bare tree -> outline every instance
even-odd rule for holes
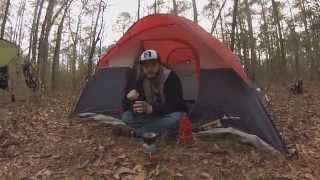
[[[277,26],[279,42],[280,46],[279,47],[281,56],[280,63],[281,68],[282,72],[285,72],[286,70],[286,63],[287,65],[286,59],[286,55],[284,41],[282,29],[280,21],[279,11],[278,7],[278,3],[275,2],[275,0],[271,0],[272,4],[273,14],[275,21],[275,22]]]
[[[152,11],[153,11],[153,15],[154,14],[160,13],[161,9],[161,8],[165,3],[165,1],[163,0],[154,0],[153,4],[147,8]]]
[[[235,31],[237,22],[238,8],[239,0],[234,0],[233,15],[232,27],[231,38],[231,44],[230,46],[232,51],[234,51],[235,45]]]
[[[267,49],[268,53],[267,51],[267,60],[270,59],[271,59],[272,53],[270,42],[269,31],[267,19],[265,4],[265,1],[263,0],[260,1],[261,9],[262,11],[261,12],[263,23],[261,26],[261,30],[263,34],[263,38],[264,38],[263,40],[266,45]]]
[[[245,70],[248,74],[250,71],[249,53],[248,32],[245,27],[246,26],[244,21],[245,21],[243,16],[242,13],[238,13],[240,14],[237,17],[237,25],[239,30],[240,30],[238,38],[239,40],[238,44],[239,50],[238,50],[241,55],[241,59],[244,65]]]
[[[40,3],[41,0],[36,0],[35,6],[34,8],[33,17],[32,24],[29,37],[29,48],[27,57],[27,61],[30,62],[32,48],[33,36],[35,29],[38,11]]]
[[[6,26],[7,19],[8,17],[10,4],[10,0],[7,0],[5,11],[2,24],[1,26],[0,39],[3,39],[4,37],[5,30]]]
[[[34,64],[37,60],[37,50],[38,40],[38,36],[40,20],[42,13],[43,8],[45,0],[38,0],[37,4],[37,6],[39,2],[39,12],[35,13],[34,16],[35,14],[34,18],[36,18],[36,20],[35,24],[32,25],[32,32],[33,30],[31,51],[32,56],[31,60]]]
[[[178,15],[182,14],[188,10],[192,7],[192,5],[189,1],[179,0],[175,0],[176,7],[174,6],[172,11],[171,12],[172,14],[176,14]],[[175,7],[176,9],[176,10],[174,9]],[[174,12],[175,11],[177,12]]]
[[[93,58],[96,48],[96,46],[99,40],[100,40],[100,36],[103,28],[103,14],[106,7],[105,2],[102,0],[100,0],[99,5],[99,7],[95,22],[95,23],[92,34],[91,45],[88,58],[88,64],[87,79],[92,75],[93,69]],[[98,29],[99,20],[101,17],[101,24],[99,32]]]
[[[253,34],[252,19],[250,6],[248,0],[244,0],[246,12],[247,18],[248,27],[249,37],[250,50],[251,58],[251,72],[250,70],[251,78],[254,82],[255,81],[256,75],[257,62],[256,47],[255,40]]]
[[[305,3],[303,0],[299,0],[299,6],[301,10],[302,16],[302,20],[304,27],[304,28],[306,35],[306,41],[305,50],[307,54],[307,57],[310,62],[310,80],[312,80],[314,79],[315,69],[315,62],[312,53],[312,47],[311,36],[310,31],[308,26],[307,13],[308,13],[306,8]]]
[[[154,0],[154,6],[153,4],[154,10],[154,14],[158,13],[157,12],[157,8],[158,4],[157,6],[157,0]]]
[[[224,0],[224,1],[221,7],[220,6],[219,12],[215,20],[213,21],[210,33],[213,34],[215,28],[219,19],[222,19],[221,14],[222,11],[225,6],[227,0]],[[222,32],[223,34],[223,31]]]
[[[193,18],[195,23],[198,23],[198,12],[197,7],[196,0],[192,0],[193,12]]]
[[[132,18],[129,12],[121,12],[118,16],[116,22],[116,26],[114,26],[114,29],[117,31],[122,33],[122,36],[126,31],[128,27],[129,27],[132,22]]]
[[[15,23],[12,37],[11,41],[15,42],[17,45],[18,35],[19,37],[20,24],[20,20],[22,16],[22,10],[21,12],[23,4],[20,1],[19,6],[17,13],[17,17]]]
[[[141,0],[138,0],[138,3],[137,16],[138,21],[140,18],[140,12],[141,4]]]
[[[296,31],[296,25],[294,21],[294,17],[291,6],[289,0],[287,0],[287,4],[289,8],[290,12],[290,18],[288,21],[288,26],[290,30],[290,32],[288,36],[288,48],[287,46],[288,51],[292,50],[291,51],[294,55],[295,72],[297,77],[300,79],[300,74],[301,76],[300,69],[300,62],[299,58],[300,40],[298,33]]]
[[[227,44],[228,42],[227,41],[227,37],[225,35],[225,30],[223,22],[223,19],[221,15],[218,17],[220,17],[219,20],[220,18],[220,23],[221,35],[223,42],[223,43]]]
[[[173,6],[173,13],[174,15],[178,15],[178,9],[177,5],[176,0],[172,0]]]
[[[67,14],[69,8],[72,2],[72,0],[71,1],[69,0],[69,1],[64,10],[64,12],[61,19],[59,24],[58,27],[56,41],[54,53],[52,64],[52,72],[51,76],[52,86],[52,90],[55,91],[56,89],[56,84],[57,84],[56,80],[57,74],[59,70],[59,64],[60,50],[62,37],[64,25],[65,18]]]
[[[22,28],[23,30],[24,17],[26,4],[26,0],[22,0],[21,2],[20,0],[19,8],[17,14],[17,18],[14,30],[13,38],[12,41],[13,41],[20,47],[21,47],[22,41],[22,32],[23,34]]]
[[[48,59],[49,45],[49,37],[52,26],[55,20],[63,9],[67,4],[69,2],[64,2],[55,14],[54,13],[54,8],[56,4],[56,0],[49,0],[44,21],[42,24],[42,27],[39,41],[38,56],[38,73],[40,77],[41,83],[40,83],[44,89],[45,91],[47,88],[46,83]]]
[[[38,73],[40,76],[41,83],[38,83],[45,86],[47,68],[48,50],[49,52],[48,41],[49,35],[51,28],[51,20],[53,16],[53,12],[55,4],[56,4],[56,0],[53,0],[48,2],[48,6],[47,6],[45,18],[43,23],[39,41],[39,47],[38,52],[39,50],[38,59]]]
[[[81,23],[82,15],[83,17],[85,7],[88,5],[88,0],[81,0],[81,8],[80,12],[77,17],[78,17],[77,20],[76,31],[74,32],[71,27],[71,18],[69,15],[69,26],[70,34],[72,42],[72,46],[71,61],[71,65],[72,81],[72,85],[75,90],[76,86],[76,61],[78,54],[77,55],[77,50],[79,42],[80,36]]]

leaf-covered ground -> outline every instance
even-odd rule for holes
[[[204,179],[303,179],[317,180],[320,176],[320,84],[307,83],[305,94],[296,96],[288,94],[287,86],[279,84],[270,88],[268,93],[272,103],[270,107],[275,117],[275,124],[290,147],[291,155],[272,155],[259,151],[252,147],[223,139],[196,140],[194,144],[186,146],[160,143],[160,152],[154,156],[154,162],[149,162],[142,150],[142,143],[138,140],[112,136],[110,127],[102,126],[92,122],[80,123],[76,120],[67,118],[74,99],[65,97],[74,97],[65,94],[63,95],[45,98],[39,106],[24,102],[8,103],[0,102],[0,179],[134,179],[138,180],[149,179],[181,179],[185,180]]]

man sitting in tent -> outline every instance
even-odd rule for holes
[[[124,101],[124,109],[126,110],[122,116],[122,120],[129,126],[120,126],[114,127],[113,131],[115,134],[127,136],[140,136],[146,132],[154,132],[161,135],[165,134],[170,136],[176,134],[179,122],[181,118],[187,111],[183,98],[182,86],[179,77],[172,71],[162,65],[159,53],[154,50],[146,50],[141,54],[140,62],[142,73],[141,77],[131,87],[129,86],[127,94]]]

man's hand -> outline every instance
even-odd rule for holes
[[[137,101],[133,104],[133,108],[134,112],[141,113],[151,114],[153,111],[153,109],[151,105],[144,101]]]
[[[128,93],[126,97],[127,97],[128,100],[133,101],[138,99],[139,97],[139,93],[134,89],[132,90]]]

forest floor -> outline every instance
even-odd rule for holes
[[[44,98],[40,106],[21,101],[14,103],[0,103],[0,179],[89,179],[132,179],[136,180],[151,179],[158,179],[162,180],[175,179],[191,180],[204,179],[302,179],[315,180],[320,178],[320,84],[306,83],[305,88],[306,92],[302,95],[290,95],[286,85],[280,84],[273,86],[267,91],[272,103],[270,107],[275,117],[275,124],[290,148],[297,151],[291,155],[273,155],[258,150],[250,146],[237,143],[231,143],[227,140],[202,140],[198,139],[190,146],[160,144],[160,150],[155,156],[154,164],[149,162],[142,150],[142,146],[140,141],[123,137],[112,136],[111,128],[88,122],[84,123],[68,117],[74,100],[73,96],[61,95]]]

